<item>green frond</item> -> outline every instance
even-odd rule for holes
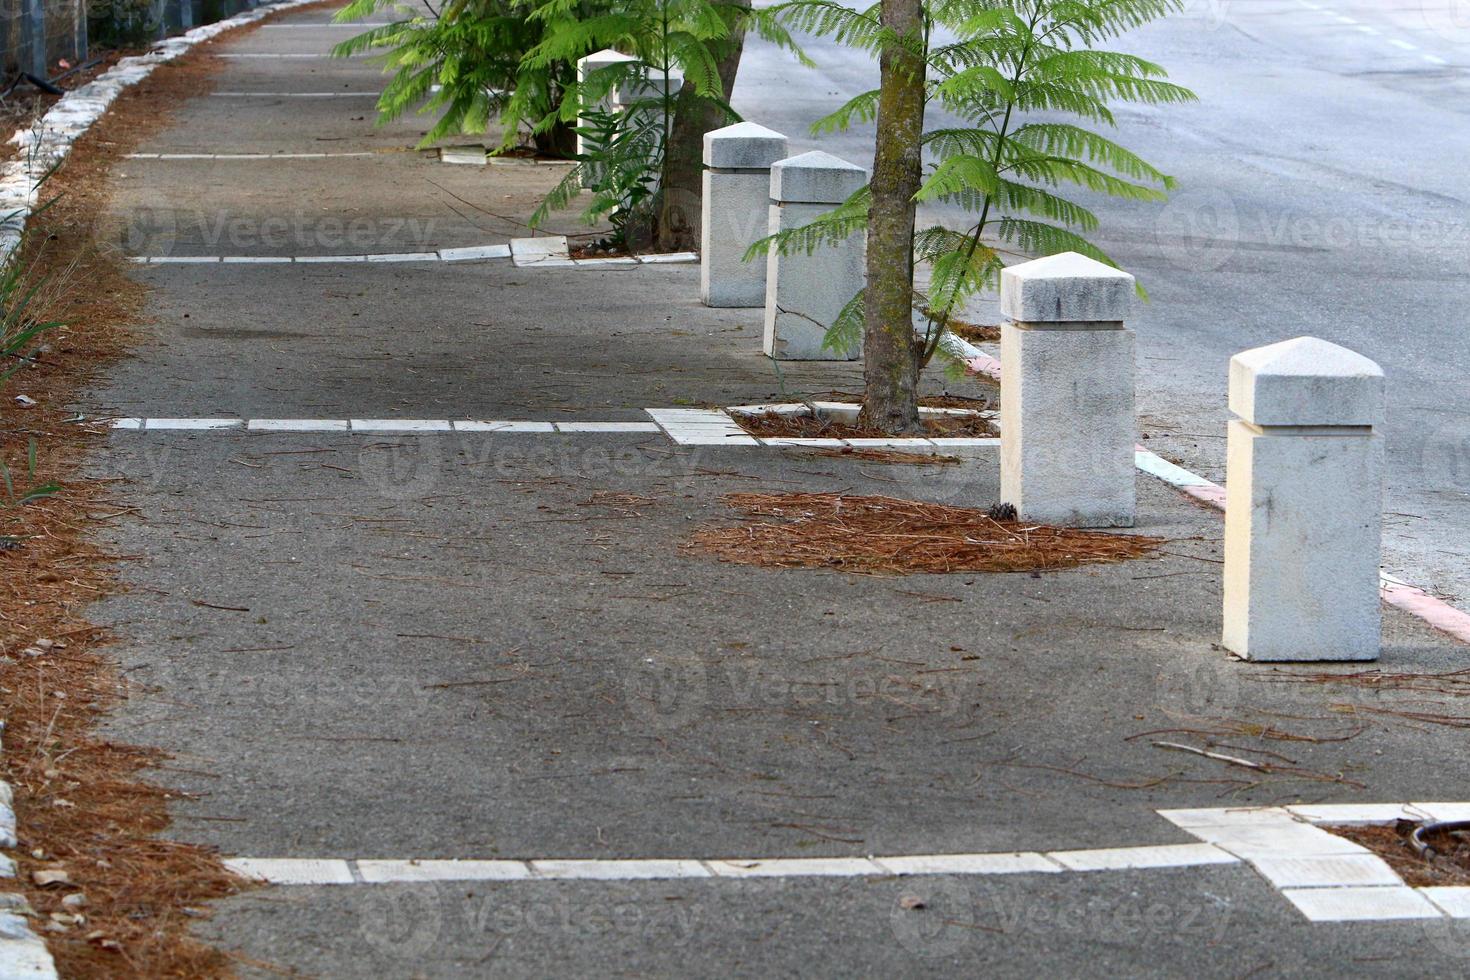
[[[843,307],[823,335],[822,348],[844,358],[861,347],[865,323],[865,290],[859,290]]]
[[[871,197],[869,189],[865,187],[858,190],[844,202],[805,225],[781,231],[756,241],[743,256],[743,261],[750,261],[767,254],[773,249],[782,255],[801,253],[810,255],[821,247],[841,244],[853,235],[866,229]]]
[[[854,120],[862,124],[870,123],[876,119],[879,99],[881,92],[877,89],[860,94],[851,99],[836,111],[815,121],[810,128],[812,135],[848,130]]]

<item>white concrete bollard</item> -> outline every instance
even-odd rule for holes
[[[1376,660],[1380,647],[1379,577],[1383,475],[1383,442],[1374,430],[1384,416],[1383,372],[1377,364],[1360,354],[1317,338],[1303,337],[1239,353],[1229,363],[1229,407],[1239,418],[1228,422],[1223,645],[1238,656],[1257,661]]]
[[[861,354],[858,347],[841,355],[822,348],[824,335],[843,308],[864,286],[864,236],[859,230],[840,244],[819,246],[810,256],[801,250],[785,256],[772,249],[767,258],[764,335],[764,352],[775,359],[825,360],[853,360]],[[824,152],[812,151],[773,163],[770,176],[768,234],[807,224],[845,200],[868,182],[867,170]]]
[[[601,68],[636,60],[635,58],[612,49],[605,49],[593,53],[578,60],[576,67],[578,85],[584,83],[588,75]],[[579,131],[576,135],[576,152],[580,155],[586,153],[592,148]],[[603,99],[598,104],[597,109],[610,109],[614,104],[613,92]],[[578,116],[578,129],[588,124],[588,120],[584,117]],[[587,183],[584,178],[583,185]]]
[[[645,77],[627,80],[615,87],[611,94],[611,101],[616,108],[625,109],[638,102],[662,98],[667,80],[667,92],[676,96],[681,90],[684,84],[683,74],[676,70],[671,70],[666,80],[662,70],[654,68],[649,68]]]
[[[701,214],[700,293],[702,302],[709,307],[762,307],[766,292],[766,263],[758,260],[742,261],[750,245],[767,234],[771,186],[770,173],[772,164],[788,155],[788,137],[754,123],[743,122],[704,134]]]
[[[1082,527],[1125,527],[1134,524],[1136,502],[1134,453],[1136,444],[1134,334],[1124,326],[1135,290],[1134,276],[1070,251],[1006,268],[1001,274],[1001,307],[1008,320],[1001,327],[1001,500],[1014,505],[1023,520]]]

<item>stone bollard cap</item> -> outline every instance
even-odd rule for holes
[[[1384,416],[1384,394],[1383,371],[1377,363],[1351,350],[1314,337],[1302,337],[1241,352],[1231,358],[1229,370],[1229,408],[1244,421],[1259,426],[1363,426],[1380,424]]]
[[[605,49],[592,53],[578,60],[576,64],[584,73],[606,66],[623,62],[637,60],[632,56],[627,55],[612,49]]]
[[[868,175],[865,169],[822,151],[812,151],[775,162],[771,168],[771,199],[778,202],[838,204],[844,201],[867,183]]]
[[[1004,268],[1001,275],[1001,306],[1004,315],[1016,322],[1112,322],[1127,320],[1135,290],[1135,281],[1132,275],[1075,252],[1065,252]]]
[[[766,169],[789,153],[787,136],[751,122],[742,122],[705,133],[703,140],[703,161],[706,166],[727,169]]]

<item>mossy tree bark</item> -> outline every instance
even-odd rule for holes
[[[677,97],[661,174],[658,214],[657,246],[660,251],[685,251],[697,248],[700,235],[703,137],[706,132],[723,127],[733,121],[721,105],[697,95],[692,86],[686,85]],[[743,47],[744,23],[733,26],[730,35],[722,44],[717,66],[724,101],[728,102],[735,82]],[[750,0],[742,0],[740,6],[749,8]]]
[[[916,342],[912,322],[913,240],[915,221],[915,196],[921,184],[921,140],[925,103],[925,60],[921,53],[924,35],[922,0],[882,0],[881,22],[908,44],[889,42],[880,54],[880,87],[866,259],[863,416],[867,422],[891,434],[913,434],[922,430],[918,410],[918,381],[921,368],[921,345]]]

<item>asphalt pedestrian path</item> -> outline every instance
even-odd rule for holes
[[[110,732],[175,754],[176,835],[248,858],[465,860],[819,858],[1057,850],[1194,843],[1156,809],[1260,804],[1470,799],[1462,729],[1401,719],[1419,695],[1303,681],[1299,672],[1228,663],[1219,647],[1219,517],[1141,476],[1139,532],[1169,540],[1155,559],[1059,573],[885,577],[724,565],[682,546],[696,527],[728,520],[723,493],[849,490],[988,507],[999,493],[995,450],[980,450],[952,466],[893,466],[764,448],[678,446],[659,433],[116,432],[94,471],[130,478],[124,496],[140,515],[113,531],[130,591],[96,606],[134,690]],[[199,933],[242,955],[319,976],[1052,974],[1437,975],[1463,968],[1470,946],[1448,920],[1311,924],[1247,865],[1001,876],[489,881],[279,886],[223,902]],[[759,354],[760,313],[700,307],[694,267],[524,269],[493,261],[452,264],[136,266],[150,288],[151,339],[89,394],[84,412],[134,417],[647,420],[646,408],[758,402],[858,384],[854,364],[772,365]],[[138,239],[157,252],[277,255],[340,251],[332,230],[361,218],[366,251],[415,251],[508,241],[555,175],[549,167],[454,167],[412,151],[419,122],[373,127],[369,99],[222,96],[220,92],[369,91],[382,80],[361,61],[225,57],[214,88],[187,101],[143,153],[354,152],[309,160],[134,160],[114,174],[112,222],[156,221]],[[1149,731],[1237,726],[1239,747],[1281,753],[1299,773],[1263,773],[1158,748]],[[1410,617],[1385,611],[1384,669],[1455,670],[1465,652]],[[226,54],[311,53],[345,33],[309,11],[223,46]]]

